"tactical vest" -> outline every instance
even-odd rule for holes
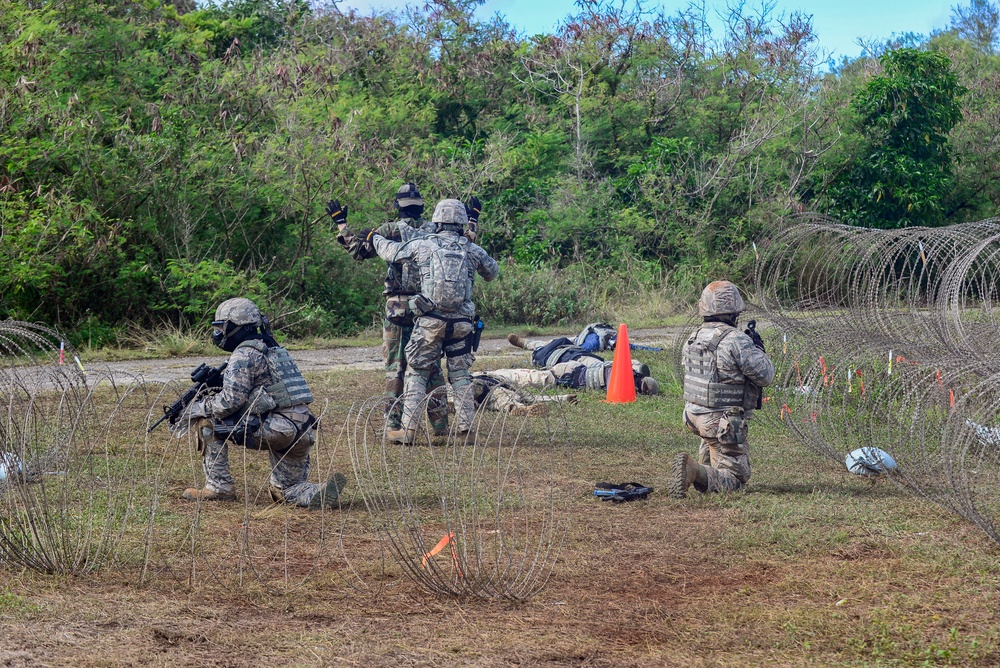
[[[596,390],[606,389],[607,385],[607,378],[610,373],[611,364],[605,363],[605,364],[589,366],[585,367],[585,385],[587,389]]]
[[[238,347],[250,347],[264,354],[267,362],[272,380],[277,379],[272,384],[253,390],[249,403],[257,405],[263,410],[253,409],[257,414],[313,402],[313,397],[305,380],[296,364],[286,349],[280,346],[268,347],[260,338],[242,342]]]
[[[543,347],[535,349],[532,353],[532,364],[538,367],[550,369],[558,363],[572,361],[585,357],[591,357],[604,362],[603,358],[592,354],[578,346],[574,345],[573,341],[565,337],[561,337],[552,340]]]
[[[753,405],[747,405],[749,393],[745,391],[745,384],[722,383],[718,381],[717,350],[721,342],[729,335],[738,331],[736,328],[724,325],[719,327],[713,327],[714,331],[712,338],[706,342],[699,343],[697,339],[704,326],[697,329],[688,339],[683,349],[682,360],[684,367],[684,401],[712,409],[723,409],[733,407],[741,407],[747,410],[753,409]]]
[[[479,405],[483,403],[491,391],[498,386],[514,389],[509,383],[485,374],[474,374],[472,378],[473,396],[475,404]]]
[[[444,313],[458,313],[464,304],[472,298],[472,269],[468,255],[468,240],[464,237],[452,234],[436,234],[426,237],[433,242],[435,247],[430,256],[429,263],[421,284],[421,293],[435,304],[435,310]]]
[[[419,270],[414,263],[407,261],[401,262],[387,263],[387,271],[384,283],[384,295],[389,296],[412,296],[420,293],[421,279]],[[424,224],[423,219],[412,219],[404,218],[396,223],[404,223],[415,232],[421,229]],[[404,236],[400,230],[401,241],[405,242],[418,235],[412,235],[408,238]]]
[[[577,346],[584,347],[589,334],[595,334],[597,339],[598,345],[592,350],[607,350],[611,348],[611,342],[617,335],[617,331],[612,327],[605,323],[594,323],[587,326],[576,338],[575,342]]]

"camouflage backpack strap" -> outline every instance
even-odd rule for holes
[[[260,339],[249,339],[239,343],[236,347],[236,349],[243,348],[251,348],[258,351],[258,352],[266,354],[268,349],[267,345]]]

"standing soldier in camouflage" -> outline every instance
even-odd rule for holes
[[[699,462],[686,453],[676,455],[669,487],[670,496],[683,498],[691,485],[702,493],[740,490],[751,477],[748,423],[761,395],[761,388],[772,384],[775,374],[773,365],[765,353],[763,343],[753,329],[742,332],[736,327],[738,316],[744,309],[744,302],[736,286],[729,281],[717,281],[708,285],[702,293],[698,306],[699,315],[703,317],[703,324],[689,336],[681,351],[684,370],[684,424],[702,439]]]
[[[253,302],[245,298],[233,298],[219,304],[213,323],[212,343],[231,354],[224,374],[222,387],[216,394],[189,404],[184,417],[195,422],[199,449],[203,454],[206,483],[203,489],[186,488],[182,498],[195,501],[230,501],[236,499],[234,480],[230,472],[228,450],[230,444],[268,451],[271,465],[270,486],[272,500],[316,509],[334,504],[348,479],[338,472],[325,485],[307,482],[316,420],[307,407],[313,398],[306,382],[288,352],[273,339],[267,321]]]
[[[465,433],[471,429],[475,411],[469,370],[475,358],[472,349],[475,310],[472,295],[475,272],[490,282],[499,275],[498,263],[480,247],[464,236],[464,228],[469,219],[466,205],[455,199],[439,201],[434,211],[435,234],[405,242],[392,241],[377,233],[372,237],[378,255],[388,263],[413,261],[420,270],[420,292],[409,303],[415,318],[415,327],[405,351],[407,366],[404,379],[403,429],[390,432],[389,438],[413,444],[420,419],[419,408],[426,394],[432,368],[445,355],[449,382],[454,392],[458,433]],[[473,198],[472,210],[479,201]]]
[[[387,418],[388,430],[400,430],[402,423],[402,404],[399,400],[403,392],[404,376],[407,366],[404,352],[413,330],[414,319],[408,303],[419,291],[419,271],[410,261],[388,263],[383,292],[386,298],[383,326],[383,355],[386,380]],[[392,240],[404,242],[433,232],[432,227],[422,217],[424,202],[414,183],[407,183],[400,187],[395,197],[395,204],[400,217],[397,221],[385,223],[376,229],[364,229],[358,236],[347,227],[347,206],[342,206],[336,198],[328,203],[327,212],[338,226],[337,240],[356,261],[377,257],[371,239],[375,233]],[[432,401],[428,412],[435,435],[446,435],[448,431],[446,400],[437,389],[445,386],[439,362],[430,369],[428,391],[437,398]]]

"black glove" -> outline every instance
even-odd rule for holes
[[[329,201],[326,207],[326,212],[338,226],[347,224],[348,207],[346,205],[342,207],[338,200],[334,199]]]
[[[756,347],[766,353],[765,346],[763,340],[756,329],[756,320],[750,320],[747,324],[747,329],[743,332],[750,337]]]
[[[374,247],[373,238],[376,234],[373,228],[365,228],[360,231],[358,238],[361,239],[359,252],[362,259],[374,258],[377,254]]]
[[[481,202],[474,194],[469,201],[465,203],[466,211],[469,222],[474,225],[478,222],[478,219],[481,212]]]

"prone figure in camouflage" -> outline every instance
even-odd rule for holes
[[[476,310],[472,298],[474,277],[477,273],[489,282],[499,275],[498,264],[487,252],[464,236],[464,228],[468,221],[467,206],[458,200],[446,199],[436,205],[432,218],[436,230],[434,234],[405,241],[393,241],[377,233],[372,236],[378,256],[390,263],[408,261],[415,263],[420,272],[420,293],[409,301],[415,318],[415,325],[405,352],[407,367],[404,377],[404,396],[402,429],[389,431],[388,438],[405,443],[414,443],[421,416],[419,408],[426,395],[432,366],[444,355],[450,384],[455,398],[457,431],[463,434],[471,429],[475,411],[469,370],[475,358],[472,351],[473,319]]]
[[[746,306],[735,284],[727,281],[715,281],[703,290],[698,306],[703,322],[687,339],[682,350],[684,373],[684,424],[701,439],[698,462],[687,453],[678,454],[674,462],[669,488],[670,496],[684,498],[690,485],[702,493],[740,490],[749,480],[751,474],[748,423],[760,397],[761,389],[774,381],[775,371],[760,342],[736,327],[738,316]]]
[[[387,402],[387,425],[390,430],[399,430],[402,424],[402,393],[407,365],[404,351],[411,337],[415,320],[408,303],[420,290],[420,272],[411,261],[388,262],[384,281],[385,311],[383,323],[383,356],[386,381],[385,394]],[[414,183],[406,183],[398,189],[394,202],[400,218],[393,222],[387,222],[374,229],[363,229],[356,235],[347,225],[348,208],[335,199],[329,202],[326,210],[338,227],[337,241],[357,262],[377,257],[372,241],[374,233],[395,241],[404,242],[433,232],[433,226],[423,219],[424,202]],[[440,393],[434,391],[444,387],[440,360],[429,369],[428,390],[433,398],[427,410],[435,435],[448,434],[447,405]]]
[[[230,353],[221,389],[213,395],[189,404],[184,418],[194,420],[206,478],[205,488],[188,488],[182,498],[195,501],[214,501],[235,500],[236,496],[228,459],[229,444],[268,451],[271,467],[270,490],[273,501],[316,509],[334,504],[348,480],[338,472],[324,484],[307,482],[311,450],[315,440],[315,419],[307,406],[313,399],[307,384],[289,353],[274,340],[266,319],[250,299],[234,298],[219,304],[212,324],[214,345]]]
[[[552,369],[532,369],[520,368],[500,369],[472,374],[475,404],[488,410],[509,412],[514,415],[544,415],[548,413],[548,403],[555,402],[577,403],[577,394],[546,394],[538,395],[527,393],[521,390],[528,388],[545,390],[557,387],[579,390],[596,389],[606,390],[606,375],[600,374],[605,380],[599,389],[586,386],[586,365],[576,360],[558,364]],[[648,375],[637,381],[637,390],[644,394],[658,394],[659,388],[657,381]]]
[[[532,365],[548,371],[540,372],[553,374],[556,385],[578,389],[606,390],[610,377],[613,363],[582,347],[575,341],[562,336],[548,341],[530,339],[511,333],[507,338],[511,345],[532,351]],[[648,395],[659,394],[658,382],[650,376],[650,371],[648,366],[633,359],[632,363],[633,379],[637,393]],[[587,334],[586,329],[580,336]]]

